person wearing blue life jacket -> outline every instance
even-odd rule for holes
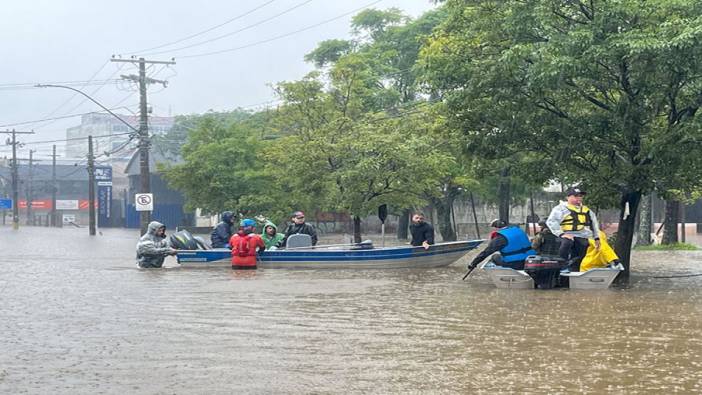
[[[526,258],[530,255],[538,254],[532,249],[530,240],[526,234],[521,228],[514,226],[510,226],[504,221],[496,219],[489,225],[496,229],[491,235],[491,238],[486,248],[468,265],[468,269],[472,269],[490,255],[491,261],[500,266],[512,268],[518,270],[523,270]]]

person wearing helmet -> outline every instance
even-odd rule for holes
[[[532,241],[532,248],[537,251],[538,255],[553,257],[559,257],[560,255],[559,248],[560,250],[560,239],[553,234],[548,227],[545,221],[541,220],[538,224],[540,228],[539,232],[537,233]]]
[[[317,244],[318,240],[317,232],[313,226],[309,224],[305,223],[305,213],[301,211],[297,211],[293,213],[291,219],[291,223],[286,229],[284,237],[279,244],[279,246],[285,246],[289,237],[294,234],[307,234],[311,236],[313,246]]]
[[[473,269],[480,263],[489,256],[494,263],[500,266],[512,268],[518,270],[523,269],[525,260],[529,255],[535,255],[536,253],[531,247],[531,243],[527,235],[521,228],[514,226],[510,226],[503,220],[496,219],[491,222],[490,226],[495,229],[489,242],[485,249],[479,254],[473,260],[468,266],[469,271]]]
[[[587,252],[589,238],[594,238],[594,246],[598,251],[600,247],[599,225],[595,214],[587,206],[583,205],[583,197],[587,194],[584,190],[578,187],[571,187],[566,190],[567,202],[562,202],[552,210],[546,222],[550,230],[555,236],[560,238],[560,245],[559,254],[561,258],[567,261],[570,259],[570,270],[575,271],[579,271],[580,262]]]
[[[147,231],[140,239],[136,246],[137,258],[137,265],[141,268],[161,268],[167,255],[176,255],[176,250],[171,247],[167,241],[165,232],[166,226],[158,221],[153,221],[147,226]]]
[[[256,224],[255,220],[249,219],[245,219],[240,222],[239,231],[231,238],[229,243],[232,249],[232,269],[237,270],[253,270],[257,268],[256,261],[256,257],[257,251],[261,251],[265,250],[265,244],[260,236],[254,233]]]
[[[220,215],[222,220],[215,228],[211,234],[211,244],[212,248],[230,248],[229,241],[233,234],[234,217],[233,213],[229,211],[225,211]]]

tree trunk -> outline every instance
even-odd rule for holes
[[[451,209],[455,198],[449,196],[440,199],[436,198],[431,200],[437,211],[438,227],[442,237],[443,241],[456,241],[457,237],[451,221]]]
[[[361,243],[361,218],[358,216],[354,215],[353,218],[353,227],[354,239],[354,243]]]
[[[637,245],[643,246],[650,245],[652,241],[651,239],[652,227],[652,201],[653,195],[649,194],[642,198],[639,216],[639,223],[637,239]]]
[[[398,221],[397,238],[400,240],[408,240],[408,234],[409,218],[411,214],[411,210],[405,208],[400,215]]]
[[[678,241],[678,229],[679,209],[680,203],[676,200],[665,200],[665,209],[664,228],[664,232],[661,244],[665,244],[665,245],[677,243]]]
[[[510,212],[510,167],[506,167],[501,170],[498,188],[499,217],[499,219],[509,224]]]
[[[615,246],[615,250],[625,269],[618,277],[617,283],[628,282],[630,271],[630,267],[631,249],[634,233],[636,229],[635,224],[638,211],[638,207],[641,199],[641,191],[631,191],[622,194],[620,204],[619,224],[617,234]],[[627,211],[627,203],[628,205],[628,214]]]
[[[480,234],[477,216],[473,194],[474,193],[470,192],[470,200],[472,213],[473,215],[476,234],[476,238],[480,240]]]

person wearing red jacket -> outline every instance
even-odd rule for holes
[[[257,266],[256,252],[265,250],[265,244],[261,237],[254,233],[256,222],[251,219],[245,219],[241,221],[238,233],[231,237],[230,242],[232,249],[232,269],[237,270],[255,270]]]

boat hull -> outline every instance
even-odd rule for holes
[[[281,269],[328,269],[415,268],[428,268],[448,266],[479,245],[481,240],[441,243],[432,246],[427,250],[422,247],[413,247],[407,246],[364,249],[334,248],[313,248],[307,249],[264,251],[258,254],[258,266],[262,268]],[[231,252],[226,249],[214,249],[212,250],[180,250],[177,254],[178,263],[185,267],[231,266]]]

